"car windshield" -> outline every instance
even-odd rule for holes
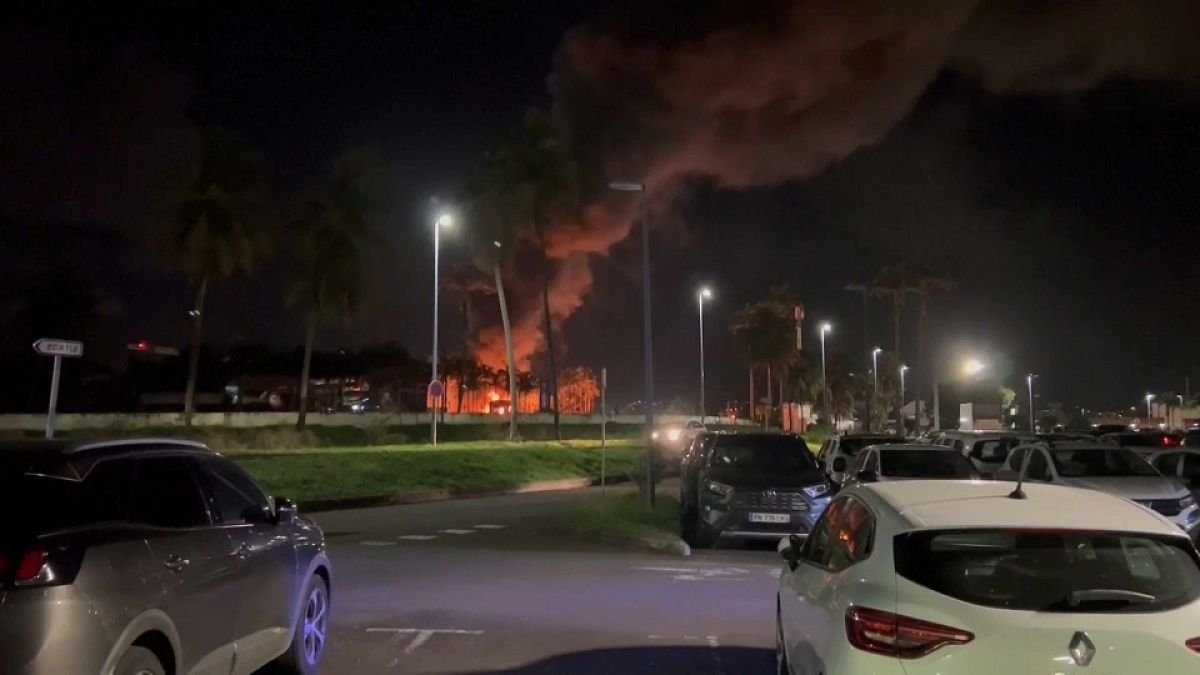
[[[897,441],[897,437],[885,436],[849,436],[841,439],[839,445],[839,449],[847,455],[854,456],[862,449],[869,446],[884,443],[893,443]]]
[[[912,478],[972,478],[975,474],[973,465],[959,453],[952,450],[916,449],[892,450],[880,451],[880,467],[882,476]]]
[[[6,507],[0,509],[0,543],[11,543],[15,540],[80,524],[85,520],[78,507],[82,488],[78,482],[61,478],[27,475],[21,470],[8,470],[0,464],[0,491],[9,505],[20,505],[20,508]]]
[[[1120,434],[1115,437],[1116,442],[1123,447],[1159,447],[1164,446],[1165,433],[1145,432],[1146,433],[1128,434]]]
[[[1157,471],[1132,451],[1124,448],[1088,448],[1080,449],[1058,448],[1050,451],[1057,473],[1063,477],[1103,477],[1154,476],[1159,475]]]
[[[1195,549],[1187,538],[1122,532],[1007,529],[929,530],[898,535],[894,542],[896,571],[901,577],[942,594],[977,605],[1007,609],[1052,612],[1154,612],[1176,608],[1200,598],[1200,566]]]
[[[714,467],[720,467],[780,471],[804,471],[816,468],[815,460],[804,441],[787,437],[751,436],[738,436],[734,435],[721,438],[714,449],[710,464]]]

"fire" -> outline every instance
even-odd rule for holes
[[[512,404],[508,399],[508,389],[492,384],[483,384],[473,387],[461,387],[458,376],[452,375],[446,378],[444,407],[447,412],[454,414],[507,414]],[[595,413],[600,394],[598,381],[592,370],[582,367],[564,369],[560,374],[559,396],[561,401],[560,414],[589,415]],[[537,388],[519,392],[516,411],[520,414],[535,414],[543,411],[541,390]],[[427,397],[427,408],[432,408],[435,402],[432,397]]]

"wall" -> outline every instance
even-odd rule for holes
[[[182,416],[177,413],[122,413],[118,414],[64,414],[56,416],[55,429],[65,431],[84,429],[138,429],[182,426]],[[347,413],[321,414],[309,413],[307,423],[313,426],[393,426],[429,424],[429,413],[379,413],[351,414]],[[244,428],[293,425],[296,420],[296,412],[257,412],[253,413],[196,413],[193,418],[194,426]],[[45,416],[29,414],[2,414],[0,418],[0,431],[36,431],[45,429]],[[469,414],[446,414],[443,423],[452,425],[469,424],[503,424],[509,418],[499,415]],[[566,425],[600,425],[601,415],[562,415],[561,422]],[[546,413],[535,415],[519,415],[520,423],[553,424],[553,415]],[[705,418],[707,424],[736,425],[752,425],[750,421],[710,416]],[[640,415],[617,415],[607,418],[610,423],[639,424],[645,419]],[[696,417],[683,415],[661,415],[656,417],[656,424],[680,423]]]

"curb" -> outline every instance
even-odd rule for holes
[[[331,499],[313,500],[298,503],[300,510],[307,513],[338,510],[425,503],[453,500],[557,491],[570,491],[598,485],[598,481],[590,478],[578,478],[535,482],[508,489],[492,490],[463,490],[459,491],[444,489],[407,491],[393,494]],[[620,481],[609,479],[608,484],[614,484]]]

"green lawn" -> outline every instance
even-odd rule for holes
[[[313,449],[229,454],[272,493],[302,503],[322,500],[386,496],[416,490],[448,490],[452,492],[495,491],[514,489],[531,482],[581,478],[599,478],[601,455],[599,442],[577,442],[563,443],[525,443],[467,442],[438,445],[415,445]],[[641,449],[628,442],[608,450],[608,476],[623,479],[640,465]]]

